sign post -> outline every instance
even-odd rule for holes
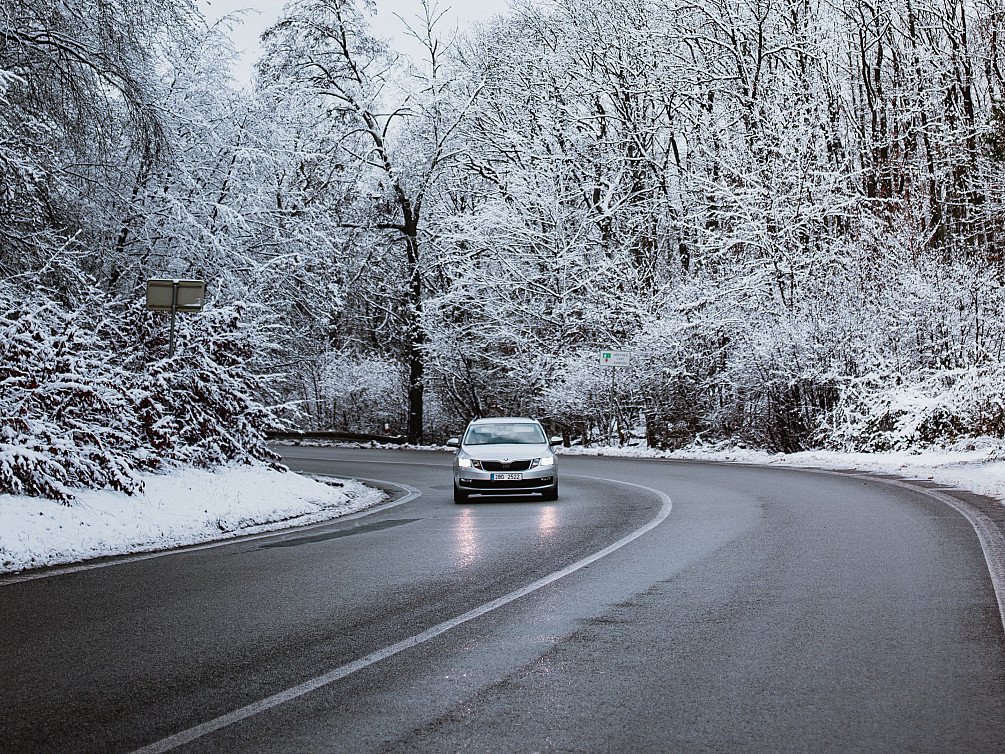
[[[171,311],[171,318],[169,344],[169,358],[173,357],[175,348],[175,320],[177,312],[196,312],[202,310],[205,298],[205,282],[200,280],[156,279],[147,280],[146,309],[154,311]]]
[[[615,378],[617,367],[628,367],[630,364],[630,352],[610,349],[605,349],[600,352],[598,358],[598,363],[603,367],[611,368],[610,404],[611,418],[611,425],[608,429],[608,437],[611,438],[611,432],[616,421],[615,384]]]

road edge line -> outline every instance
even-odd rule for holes
[[[975,506],[942,492],[921,486],[908,479],[883,476],[886,472],[849,468],[840,470],[815,466],[777,463],[760,463],[753,461],[731,461],[711,459],[655,458],[654,461],[676,463],[716,464],[726,466],[742,466],[761,469],[776,468],[865,480],[887,484],[927,496],[954,509],[968,521],[978,538],[998,605],[1002,627],[1005,632],[1005,537],[993,520]],[[950,488],[954,485],[941,483],[945,487]]]
[[[978,537],[987,566],[998,605],[1003,631],[1005,631],[1005,537],[991,518],[978,508],[938,490],[927,489],[906,481],[895,479],[887,479],[856,472],[857,477],[874,481],[878,481],[925,495],[954,509],[968,521]]]

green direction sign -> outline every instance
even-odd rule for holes
[[[602,350],[599,355],[598,361],[600,365],[610,367],[627,367],[630,363],[630,355],[628,351],[608,350]]]

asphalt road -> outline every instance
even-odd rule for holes
[[[780,751],[1005,752],[1005,633],[986,559],[970,522],[924,492],[862,477],[770,468],[581,457],[561,458],[562,498],[553,504],[534,500],[453,504],[447,453],[284,447],[286,462],[295,469],[398,483],[397,505],[311,529],[0,586],[0,750],[13,752],[170,751],[199,752],[776,752]]]

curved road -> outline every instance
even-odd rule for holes
[[[396,501],[372,513],[301,530],[21,582],[0,583],[0,738],[6,751],[363,752],[510,752],[835,751],[1005,752],[1005,634],[988,564],[972,525],[958,512],[921,490],[858,476],[769,468],[584,457],[561,458],[562,499],[452,504],[448,453],[283,447],[286,463],[298,470],[383,481],[396,491]]]

